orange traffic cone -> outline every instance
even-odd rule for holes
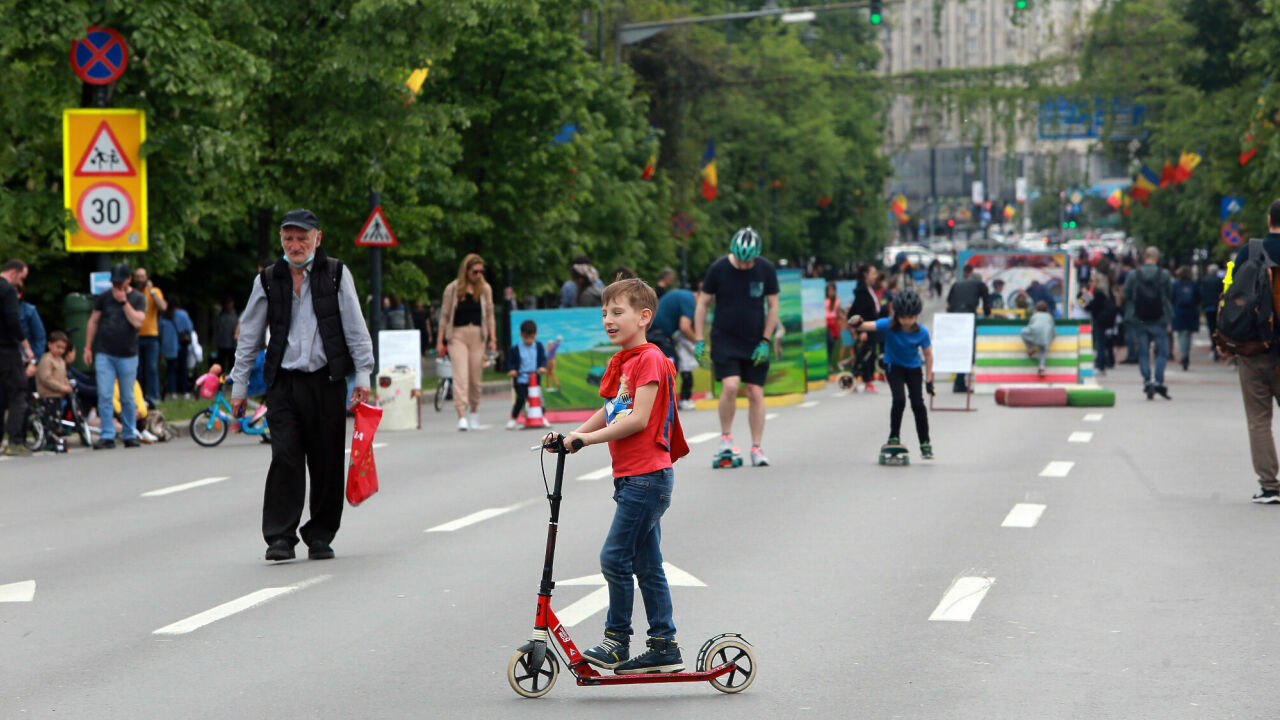
[[[533,371],[530,375],[528,391],[527,404],[525,412],[525,426],[531,428],[550,427],[544,415],[541,391],[538,381],[538,373]]]

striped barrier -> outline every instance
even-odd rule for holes
[[[1038,360],[1028,355],[1020,334],[1026,323],[1017,321],[979,319],[976,326],[974,393],[992,393],[998,387],[1022,384],[1039,386],[1090,385],[1094,384],[1091,326],[1077,321],[1057,321],[1056,336],[1049,349],[1046,359],[1046,374],[1042,378],[1038,373]]]

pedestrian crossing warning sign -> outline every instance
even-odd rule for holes
[[[75,176],[116,177],[135,176],[135,171],[127,155],[123,150],[108,122],[104,121],[98,127],[91,142],[86,148],[74,172]]]
[[[380,206],[376,206],[373,210],[357,237],[355,243],[356,247],[391,247],[398,246],[398,242],[382,211]]]

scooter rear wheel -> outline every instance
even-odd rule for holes
[[[744,641],[736,639],[727,639],[713,646],[705,655],[700,664],[699,671],[705,671],[730,662],[735,663],[738,667],[724,675],[708,681],[716,689],[724,693],[735,693],[740,692],[750,686],[754,680],[756,672],[756,661],[750,646]]]
[[[559,662],[551,648],[547,648],[541,667],[537,669],[531,668],[532,652],[528,650],[517,650],[512,656],[507,669],[507,677],[510,685],[517,694],[527,698],[539,698],[549,692],[555,684],[559,673]]]

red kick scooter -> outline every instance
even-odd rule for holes
[[[756,662],[750,644],[738,633],[724,633],[707,640],[699,651],[696,662],[697,671],[627,675],[603,675],[585,660],[551,608],[550,599],[554,583],[552,579],[566,452],[562,435],[556,435],[554,439],[532,449],[558,453],[553,489],[548,489],[550,516],[543,573],[538,597],[534,628],[531,640],[515,651],[508,665],[507,676],[513,690],[524,697],[537,698],[549,692],[556,683],[562,656],[578,685],[585,686],[706,681],[723,693],[736,693],[745,689],[755,680]],[[552,636],[560,648],[549,647]],[[575,441],[575,450],[581,447],[580,441]]]

